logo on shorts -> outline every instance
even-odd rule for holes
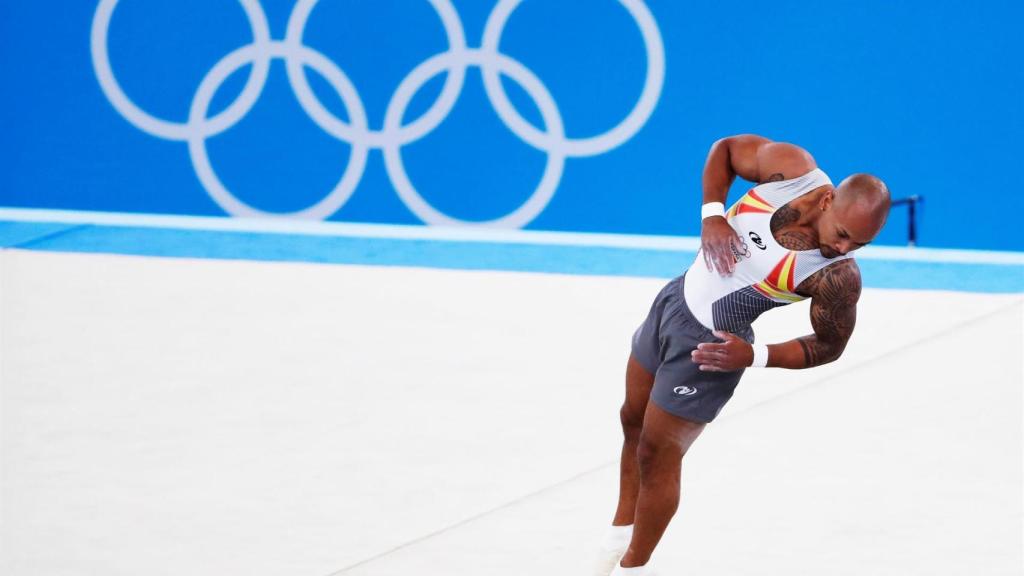
[[[759,235],[752,231],[748,233],[752,240],[759,249],[764,250],[766,249],[766,245],[764,244],[762,239]]]
[[[696,393],[697,389],[687,386],[678,386],[673,389],[674,393],[678,395],[688,396]]]

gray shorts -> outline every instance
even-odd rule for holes
[[[713,420],[731,397],[743,373],[743,369],[731,372],[703,372],[691,359],[690,353],[702,342],[722,342],[693,316],[686,304],[683,293],[684,275],[669,282],[656,297],[646,319],[633,335],[632,353],[639,363],[656,377],[650,399],[661,408],[674,415],[688,420],[707,423]],[[755,338],[750,326],[735,334],[752,344]]]

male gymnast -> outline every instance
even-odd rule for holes
[[[851,253],[874,239],[885,223],[891,203],[888,188],[878,177],[854,173],[836,187],[804,148],[754,135],[739,135],[718,140],[709,151],[703,174],[702,247],[686,273],[668,283],[656,297],[647,318],[634,334],[626,371],[626,398],[620,413],[624,435],[618,505],[595,572],[598,576],[644,575],[649,559],[679,505],[681,460],[696,438],[731,397],[746,367],[809,368],[837,360],[853,332],[861,286],[860,271]],[[810,314],[813,334],[771,345],[755,344],[751,324],[764,311],[811,297]],[[725,212],[724,201],[736,175],[757,184]]]

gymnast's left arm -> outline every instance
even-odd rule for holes
[[[834,361],[841,356],[853,332],[856,320],[856,307],[861,291],[861,279],[859,269],[854,259],[847,259],[823,268],[801,283],[798,292],[812,297],[810,312],[813,334],[776,344],[768,345],[768,355],[767,366],[794,369],[810,368]],[[728,332],[716,331],[715,335],[725,341],[721,343],[701,343],[692,354],[693,359],[703,371],[732,371],[751,366],[754,357],[752,345]]]
[[[769,346],[768,366],[794,369],[809,368],[832,362],[841,356],[853,332],[856,321],[856,308],[862,287],[859,269],[854,259],[847,259],[822,269],[803,282],[799,288],[812,296],[810,318],[814,334]]]

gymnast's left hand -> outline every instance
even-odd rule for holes
[[[739,370],[752,365],[754,357],[752,346],[744,340],[731,333],[723,331],[714,331],[713,334],[724,342],[718,343],[701,343],[691,353],[691,358],[698,366],[701,371],[724,372]]]

